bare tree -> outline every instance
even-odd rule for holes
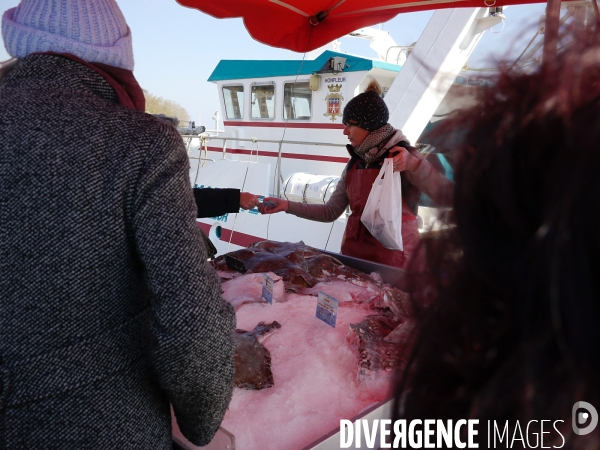
[[[177,102],[155,95],[145,90],[144,91],[146,102],[146,112],[153,114],[163,114],[170,117],[175,117],[181,121],[189,121],[190,115],[188,111]]]

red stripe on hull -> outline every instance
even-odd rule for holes
[[[209,236],[208,235],[210,231],[211,225],[206,224],[201,222],[197,222],[198,225],[207,236]]]
[[[266,239],[238,232],[233,232],[233,238],[231,239],[231,243],[239,246],[246,247],[256,242],[263,241]],[[228,229],[222,228],[221,241],[229,242],[230,238],[232,234],[232,231]]]
[[[265,238],[259,237],[254,236],[243,233],[237,232],[233,232],[233,238],[231,239],[231,243],[242,247],[247,247],[253,243],[265,240]],[[232,234],[232,231],[228,229],[221,227],[221,241],[228,242]],[[208,235],[211,227],[212,226],[201,222],[197,222],[198,226]]]
[[[315,155],[299,154],[282,152],[282,158],[291,159],[307,160],[327,162],[343,163],[347,163],[350,157],[339,157],[319,155]],[[227,149],[227,153],[234,154],[251,155],[256,155],[257,151],[254,151],[242,149]],[[264,151],[259,150],[258,152],[258,156],[273,157],[278,157],[278,152]],[[218,147],[207,147],[208,150],[212,152],[218,152],[222,153],[223,149]]]
[[[256,122],[234,121],[224,121],[224,126],[232,126],[255,127],[262,127],[271,128],[275,127],[286,128],[317,129],[343,129],[346,127],[342,124],[312,123],[280,122]]]

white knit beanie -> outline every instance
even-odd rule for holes
[[[21,58],[36,52],[45,52],[70,53],[88,62],[96,62],[131,70],[134,65],[131,32],[120,9],[114,0],[22,0],[18,6],[5,11],[2,18],[2,34],[7,51],[12,57]]]

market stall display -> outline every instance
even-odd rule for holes
[[[376,273],[369,275],[347,266],[334,257],[300,243],[295,244],[264,241],[249,247],[217,258],[214,265],[222,279],[223,297],[236,306],[238,335],[248,335],[251,340],[250,349],[239,347],[236,358],[250,366],[259,381],[254,385],[243,382],[235,384],[246,388],[236,388],[222,427],[234,437],[236,448],[278,448],[301,449],[339,427],[340,419],[352,419],[377,404],[391,397],[390,381],[395,369],[404,363],[409,352],[414,322],[414,315],[408,295],[384,282]],[[322,300],[333,302],[333,311],[326,309],[332,305]]]

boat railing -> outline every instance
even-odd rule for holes
[[[243,138],[227,136],[213,136],[191,135],[186,135],[182,135],[183,139],[188,139],[187,144],[188,149],[193,139],[200,139],[203,141],[209,141],[214,139],[223,141],[223,154],[226,154],[226,145],[227,141],[234,141],[254,143],[267,143],[286,144],[307,145],[322,146],[343,147],[347,146],[345,144],[322,142],[305,141],[287,140],[275,140],[252,138]]]
[[[405,46],[395,45],[396,46],[391,46],[387,48],[385,58],[385,62],[398,65],[404,65],[400,61],[401,56],[403,50],[405,53],[403,60],[405,61],[410,53],[414,49],[414,45]],[[397,50],[396,57],[395,61],[390,61],[390,50]]]
[[[275,192],[280,192],[281,184],[284,180],[281,172],[282,144],[312,146],[345,147],[345,144],[326,142],[303,141],[291,140],[281,140],[259,139],[255,137],[249,138],[243,138],[227,136],[218,136],[202,134],[182,134],[182,138],[188,142],[186,144],[188,156],[193,139],[201,139],[199,150],[201,155],[204,151],[204,157],[190,157],[190,159],[198,159],[198,165],[196,171],[198,173],[201,161],[204,161],[203,166],[209,161],[216,162],[212,159],[208,158],[208,141],[213,140],[220,140],[223,142],[222,151],[222,159],[227,159],[227,145],[228,141],[246,142],[252,143],[254,148],[250,149],[250,160],[256,151],[256,158],[255,162],[258,162],[258,144],[265,143],[278,144],[278,151],[276,169],[276,188]]]

